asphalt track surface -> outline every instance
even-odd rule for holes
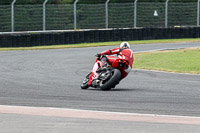
[[[101,91],[98,89],[89,88],[88,90],[80,90],[80,84],[85,75],[90,72],[95,61],[95,54],[105,50],[115,48],[115,46],[104,46],[106,47],[75,48],[55,50],[42,50],[20,51],[0,51],[0,105],[26,106],[37,107],[50,107],[75,109],[103,111],[149,114],[168,115],[187,116],[200,117],[200,75],[180,74],[159,72],[138,70],[133,70],[126,79],[121,82],[116,88],[110,91]],[[63,118],[47,118],[36,116],[38,117],[29,116],[12,115],[13,120],[19,120],[18,122],[12,121],[5,123],[1,121],[0,125],[4,130],[2,131],[9,132],[19,129],[18,127],[8,130],[5,125],[8,124],[17,124],[20,120],[18,119],[23,117],[28,120],[28,117],[34,121],[48,121],[49,126],[56,124],[58,124],[54,127],[63,129],[63,131],[68,130],[75,132],[88,132],[93,129],[83,130],[86,128],[81,123],[88,123],[84,125],[86,126],[92,125],[99,133],[104,129],[104,131],[117,132],[123,131],[128,132],[133,132],[132,128],[133,126],[136,132],[144,132],[149,131],[156,132],[158,125],[163,131],[162,132],[177,132],[177,124],[176,126],[172,124],[165,125],[144,123],[134,123],[110,121],[111,125],[106,121],[72,118],[67,120]],[[132,45],[132,49],[135,53],[147,51],[167,49],[176,49],[192,47],[200,47],[199,43],[172,43],[170,44],[158,44]],[[188,125],[184,126],[178,125],[183,130],[179,132],[190,132],[196,130],[198,133],[200,130],[199,126]],[[69,128],[61,126],[61,123],[68,121],[73,126]],[[11,117],[4,114],[0,114],[0,118],[7,120]],[[23,128],[23,131],[26,132],[26,122],[21,120],[21,124],[24,122],[24,127],[21,125],[17,125]],[[44,130],[43,128],[39,129],[38,128],[32,131],[37,132]],[[45,126],[45,124],[40,123],[40,126]],[[113,126],[112,130],[110,130],[109,126]],[[77,126],[81,127],[78,129],[74,128]],[[142,129],[145,125],[146,129]],[[77,123],[74,121],[80,121]],[[33,125],[37,127],[37,124]],[[124,127],[127,127],[125,131]]]

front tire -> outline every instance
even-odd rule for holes
[[[106,91],[111,90],[111,87],[112,89],[114,85],[115,86],[119,81],[121,77],[121,73],[120,70],[116,69],[115,69],[111,71],[112,75],[112,76],[108,81],[104,83],[104,81],[101,81],[100,84],[100,89]]]
[[[81,89],[85,89],[89,88],[89,85],[88,84],[91,73],[89,73],[83,80],[81,85]]]

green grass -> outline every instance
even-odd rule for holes
[[[200,74],[200,48],[192,48],[194,49],[189,49],[175,50],[158,52],[144,53],[135,54],[135,61],[133,67],[134,68],[143,69],[154,70],[158,70],[171,72],[190,73],[196,74]]]
[[[122,42],[121,41],[117,41],[115,42],[107,42],[93,43],[89,43],[73,44],[59,45],[43,46],[27,47],[8,48],[0,48],[0,51],[4,51],[17,50],[35,50],[52,49],[57,49],[70,48],[85,47],[89,47],[106,46],[118,45]],[[170,39],[154,40],[149,40],[133,41],[128,41],[129,43],[133,45],[140,44],[144,44],[161,43],[170,43],[187,42],[200,42],[200,38],[193,38],[191,39]]]

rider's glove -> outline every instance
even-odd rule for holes
[[[99,53],[98,53],[94,56],[99,57],[102,55]]]

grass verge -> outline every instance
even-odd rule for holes
[[[155,70],[171,72],[188,73],[196,74],[200,74],[200,48],[190,48],[186,49],[177,50],[161,51],[155,52],[143,53],[135,54],[135,61],[133,67],[134,68],[142,69]]]
[[[0,48],[0,51],[4,51],[19,50],[35,50],[52,49],[57,49],[72,48],[89,47],[106,46],[118,45],[122,42],[121,41],[118,41],[114,42],[107,42],[93,43],[89,43],[73,44],[59,45],[43,46],[26,47],[7,48]],[[171,43],[188,42],[200,42],[200,38],[193,38],[191,39],[170,39],[154,40],[149,40],[133,41],[128,41],[129,43],[133,45],[140,44],[144,44],[161,43]]]

